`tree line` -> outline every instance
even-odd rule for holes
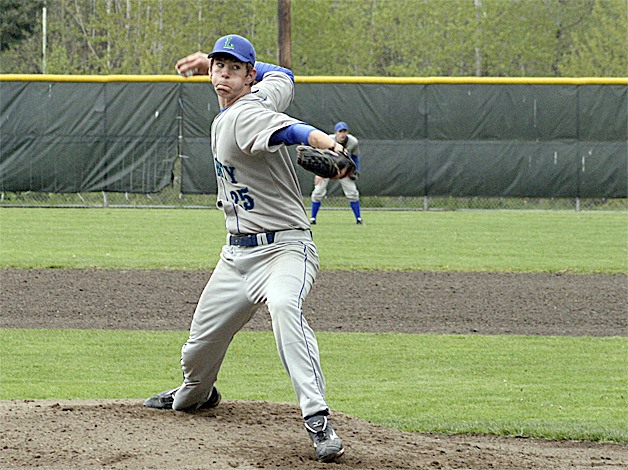
[[[628,0],[291,0],[291,66],[296,76],[398,76],[624,77],[628,70]],[[176,60],[197,50],[210,51],[216,39],[224,34],[237,33],[249,38],[255,45],[259,60],[278,63],[278,0],[0,0],[0,73],[97,74],[173,74]]]

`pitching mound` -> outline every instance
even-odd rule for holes
[[[1,442],[0,462],[3,469],[30,468],[63,469],[75,468],[148,469],[226,469],[274,468],[295,469],[332,468],[342,469],[497,468],[504,469],[610,467],[617,468],[628,466],[628,446],[613,444],[600,444],[500,438],[484,436],[447,436],[406,433],[380,426],[340,413],[333,415],[335,428],[345,443],[346,453],[338,464],[316,463],[297,406],[264,402],[225,401],[216,409],[201,411],[191,414],[144,408],[140,400],[92,401],[0,401],[3,427]]]

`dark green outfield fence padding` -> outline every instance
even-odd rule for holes
[[[351,133],[360,138],[361,162],[360,192],[364,196],[431,196],[628,198],[628,79],[527,79],[449,78],[399,79],[298,77],[294,102],[286,112],[331,133],[335,122],[342,120],[349,124]],[[171,183],[176,160],[181,158],[181,194],[212,194],[217,191],[210,147],[210,127],[219,105],[207,78],[184,79],[167,76],[107,76],[103,77],[0,75],[0,191],[34,191],[58,193],[101,191],[139,193],[156,193]],[[304,195],[312,191],[312,175],[298,168]]]
[[[120,192],[124,191],[150,193],[158,191],[170,183],[173,164],[177,157],[179,111],[177,103],[181,85],[174,83],[83,83],[61,82],[0,82],[0,191],[36,191],[57,193],[101,191]]]
[[[363,170],[360,185],[362,195],[397,196],[569,197],[627,197],[627,85],[515,84],[455,84],[412,84],[394,85],[372,84],[305,84],[298,87],[293,109],[296,116],[327,129],[337,120],[347,120],[351,132],[360,138]]]

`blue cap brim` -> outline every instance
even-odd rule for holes
[[[238,54],[232,52],[218,51],[217,52],[213,52],[209,54],[208,53],[208,58],[212,58],[213,56],[221,54],[222,55],[226,55],[234,57],[236,59],[241,62],[246,63],[251,63],[246,58]]]

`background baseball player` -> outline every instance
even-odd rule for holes
[[[360,168],[359,147],[359,140],[348,132],[349,128],[346,122],[341,121],[335,124],[335,134],[329,134],[332,138],[346,148],[348,153],[355,163],[356,167],[356,171],[350,176],[339,179],[343,191],[346,198],[350,201],[350,205],[355,216],[357,225],[362,223],[359,195],[356,183],[356,180],[359,175]],[[311,195],[311,214],[310,223],[316,225],[317,215],[327,191],[327,187],[329,183],[329,179],[323,178],[316,176],[314,182],[314,189]]]
[[[144,401],[147,407],[188,411],[218,406],[221,396],[214,386],[227,349],[234,336],[251,318],[260,305],[266,303],[270,312],[273,330],[280,358],[292,382],[304,419],[305,427],[315,447],[317,460],[330,462],[344,454],[343,445],[328,420],[330,410],[325,398],[325,382],[321,368],[317,341],[302,312],[302,305],[314,282],[319,268],[317,248],[314,244],[296,173],[285,145],[305,143],[321,149],[342,148],[327,134],[283,113],[292,101],[294,89],[294,77],[288,69],[256,61],[254,46],[246,39],[236,34],[219,38],[209,56],[199,52],[178,61],[176,67],[181,75],[209,74],[222,111],[214,119],[211,130],[211,148],[218,184],[217,207],[224,211],[228,235],[218,263],[200,297],[192,321],[188,339],[182,348],[181,362],[184,378],[181,386],[161,393]]]

